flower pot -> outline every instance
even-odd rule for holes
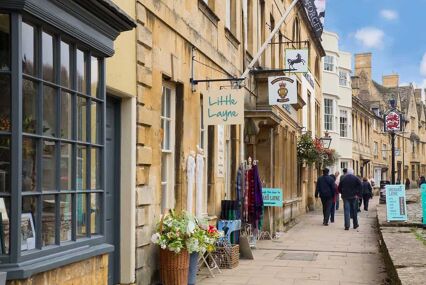
[[[188,279],[188,285],[195,285],[196,283],[196,277],[198,270],[198,265],[199,253],[197,252],[195,252],[190,254],[189,268]]]
[[[159,257],[160,273],[160,278],[163,285],[181,285],[188,284],[188,279],[189,257],[189,253],[185,250],[177,254],[171,251],[167,250],[160,249]]]

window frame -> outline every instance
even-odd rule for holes
[[[335,57],[330,55],[326,55],[324,58],[324,71],[330,72],[334,72],[335,70]]]
[[[333,131],[334,109],[334,99],[324,98],[324,129],[327,131]],[[330,106],[327,107],[326,101],[329,102],[330,102]],[[331,107],[331,113],[326,112],[330,110],[330,109]]]
[[[161,169],[163,168],[163,158],[167,159],[167,169],[166,167],[167,175],[167,181],[163,181],[163,176],[162,169],[160,174],[161,182],[161,186],[162,198],[161,203],[162,209],[173,208],[174,202],[174,196],[175,172],[174,173],[175,165],[175,146],[176,136],[175,132],[176,116],[176,111],[174,107],[176,100],[176,86],[169,82],[163,80],[162,87],[162,96],[164,96],[164,90],[169,88],[170,92],[170,115],[167,119],[170,123],[169,129],[170,133],[170,144],[169,149],[163,149],[163,141],[161,147]],[[166,117],[161,112],[160,119],[161,123]],[[163,193],[163,186],[166,186],[166,193]],[[160,109],[163,111],[163,103]],[[163,140],[165,136],[163,132]]]
[[[348,138],[348,111],[346,110],[340,110],[340,114],[339,123],[340,129],[339,134],[340,132],[340,137],[347,138]],[[343,114],[345,115],[342,115]]]
[[[106,97],[105,76],[105,61],[103,53],[75,38],[68,36],[59,28],[54,28],[49,24],[28,14],[23,15],[18,11],[4,11],[0,13],[10,14],[10,42],[11,50],[10,54],[11,68],[11,112],[10,116],[12,124],[11,135],[11,162],[10,229],[10,239],[9,254],[0,255],[0,262],[8,266],[12,276],[22,276],[27,269],[22,269],[18,272],[13,271],[13,264],[43,257],[87,246],[92,246],[104,244],[105,216],[105,128]],[[75,97],[80,96],[86,98],[88,119],[90,117],[90,102],[98,103],[97,112],[99,123],[99,140],[95,143],[90,142],[90,119],[85,122],[89,126],[86,130],[88,139],[85,143],[75,138],[76,132],[76,120],[71,121],[73,137],[69,138],[62,138],[58,131],[55,137],[42,133],[43,109],[42,105],[43,85],[55,88],[56,103],[54,108],[60,115],[60,103],[63,96],[62,91],[67,91],[72,97],[72,113],[76,116]],[[90,72],[88,72],[86,80],[86,94],[80,93],[72,86],[68,88],[61,85],[60,74],[60,46],[62,41],[87,51],[88,59],[92,55],[99,59],[98,72],[98,91],[101,97],[94,97],[90,95],[91,85]],[[56,171],[55,180],[55,188],[50,191],[41,190],[42,186],[42,180],[38,179],[38,191],[28,192],[23,192],[22,182],[23,153],[22,148],[24,138],[35,140],[39,154],[36,159],[38,173],[36,177],[41,177],[43,161],[42,152],[43,142],[47,140],[55,142],[55,167]],[[22,199],[29,196],[36,197],[37,203],[37,216],[38,222],[34,220],[34,226],[36,230],[36,246],[35,250],[21,251],[20,221],[22,216]],[[37,86],[35,102],[37,106],[37,131],[33,133],[26,133],[23,129],[23,91],[22,84],[25,80],[36,82]],[[53,245],[42,246],[41,234],[42,228],[42,197],[55,195],[55,241]],[[22,66],[22,23],[28,23],[34,27],[34,57],[36,62],[34,75],[24,74]],[[42,60],[42,31],[54,36],[53,47],[57,50],[53,54],[53,69],[54,79],[50,81],[43,79]],[[72,149],[72,184],[71,189],[61,191],[60,178],[61,144],[68,143]],[[72,225],[70,241],[60,241],[60,203],[62,195],[71,195],[70,207]],[[87,147],[87,189],[81,190],[76,190],[76,145],[83,145]],[[80,194],[86,195],[86,237],[76,238],[76,197]],[[91,200],[92,193],[100,193],[99,208],[100,221],[99,230],[100,234],[91,234],[91,215],[87,213],[92,209]],[[91,182],[91,151],[94,148],[98,149],[99,160],[97,181],[100,185],[99,189],[90,189]],[[58,114],[55,118],[56,131],[60,129],[62,117]],[[78,260],[77,251],[70,260]],[[69,61],[75,64],[75,56]],[[70,64],[70,75],[74,67]],[[87,64],[90,70],[90,59]],[[93,251],[101,250],[100,247]]]

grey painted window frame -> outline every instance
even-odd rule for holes
[[[49,82],[42,79],[41,60],[41,49],[35,50],[35,55],[38,59],[35,76],[24,75],[22,68],[22,42],[21,38],[23,18],[39,29],[42,22],[28,15],[23,15],[14,11],[0,10],[0,13],[9,14],[11,23],[10,27],[11,65],[10,71],[11,77],[11,117],[12,127],[10,132],[1,132],[10,135],[11,161],[10,225],[10,239],[9,254],[0,256],[0,269],[8,272],[8,279],[23,278],[56,265],[46,260],[50,256],[54,256],[65,252],[69,253],[68,263],[112,251],[112,246],[102,246],[106,238],[102,235],[91,236],[90,205],[91,193],[102,193],[100,209],[101,220],[100,233],[104,233],[105,225],[105,190],[105,114],[106,110],[105,61],[104,56],[101,52],[91,53],[94,49],[76,40],[66,42],[73,46],[73,51],[78,47],[83,47],[85,51],[87,70],[86,84],[87,94],[91,89],[90,59],[92,55],[97,57],[99,61],[99,91],[102,95],[98,97],[80,93],[60,86],[60,71],[59,73],[61,30],[48,27],[47,31],[55,31],[55,42],[57,51],[55,55],[55,83]],[[56,88],[57,102],[55,107],[56,111],[60,111],[61,90],[70,91],[72,98],[72,110],[74,117],[76,113],[76,95],[87,98],[87,124],[86,129],[88,142],[81,142],[76,140],[76,132],[77,128],[75,119],[72,120],[72,139],[63,139],[59,134],[55,137],[43,135],[41,131],[42,125],[42,102],[38,102],[37,127],[36,134],[24,134],[22,126],[23,102],[23,96],[22,85],[23,79],[29,79],[33,82],[38,82],[38,92],[42,92],[43,86],[48,85]],[[37,162],[38,168],[37,175],[39,179],[41,174],[42,154],[42,142],[46,139],[55,141],[56,151],[56,191],[22,193],[22,145],[24,137],[37,139]],[[60,170],[60,146],[62,142],[72,143],[72,189],[76,189],[75,185],[77,156],[76,151],[77,145],[85,145],[87,149],[87,164],[86,180],[87,190],[72,190],[66,191],[60,190],[59,176]],[[22,196],[38,196],[37,209],[38,222],[35,226],[37,236],[36,249],[26,252],[21,252],[20,221],[22,210]],[[51,195],[54,194],[56,203],[55,228],[55,245],[41,248],[41,225],[42,199],[43,195]],[[60,243],[59,233],[60,225],[58,201],[61,194],[71,194],[72,200],[72,228],[71,241]],[[78,193],[86,193],[86,237],[77,239],[76,234],[76,198]],[[98,147],[100,156],[100,189],[90,190],[91,180],[91,147]],[[97,111],[100,118],[99,142],[92,144],[90,126],[91,113],[90,102],[96,102],[101,109]],[[60,116],[56,116],[56,128],[60,129]],[[41,32],[36,37],[36,46],[40,44]],[[76,72],[74,72],[71,88],[75,87]],[[37,179],[37,190],[41,190],[41,180]],[[75,69],[75,55],[70,66]],[[32,266],[28,265],[28,261],[33,261]],[[39,94],[37,100],[42,99]]]

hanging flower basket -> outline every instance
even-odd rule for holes
[[[160,278],[163,285],[177,285],[188,284],[189,254],[187,250],[183,250],[179,253],[176,253],[167,249],[160,249],[159,257],[160,267]]]

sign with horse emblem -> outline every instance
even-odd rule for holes
[[[308,72],[309,60],[309,56],[308,49],[286,49],[286,56],[285,58],[286,68],[290,72],[300,73],[304,73]]]
[[[283,76],[269,77],[268,80],[269,105],[276,105],[297,104],[297,80],[295,75],[291,76]]]

